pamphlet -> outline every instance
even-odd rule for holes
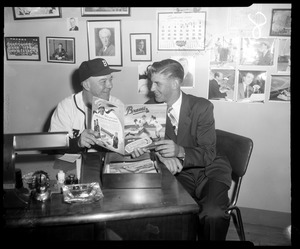
[[[108,149],[109,150],[114,151],[123,155],[130,154],[135,148],[144,148],[146,147],[151,148],[154,142],[164,138],[165,134],[166,120],[166,111],[167,107],[166,104],[116,104],[93,96],[92,111],[92,119],[91,127],[94,131],[98,132],[97,139],[100,143],[99,145]]]

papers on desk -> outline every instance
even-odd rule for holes
[[[67,154],[67,153],[62,156],[63,157],[57,158],[63,161],[69,162],[70,163],[74,163],[76,160],[76,172],[78,180],[80,180],[81,170],[82,159],[81,154]]]
[[[64,154],[62,157],[58,158],[58,159],[72,163],[76,161],[77,159],[81,157],[81,155],[79,154]]]
[[[111,173],[109,174],[116,173],[157,173],[157,171],[154,165],[154,163],[151,159],[147,159],[145,160],[138,161],[134,162],[119,162],[107,164],[104,170],[104,173]]]

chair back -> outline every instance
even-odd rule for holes
[[[231,165],[232,171],[232,183],[231,190],[232,190],[230,198],[230,205],[235,205],[238,197],[241,183],[243,177],[247,170],[248,164],[252,153],[253,145],[253,141],[249,138],[236,134],[221,130],[216,129],[217,141],[217,152],[222,155],[226,155]]]

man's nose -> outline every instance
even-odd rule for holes
[[[112,88],[113,86],[112,80],[110,79],[109,78],[106,82],[106,88]]]
[[[155,91],[156,87],[156,84],[154,83],[151,84],[151,89],[149,90],[154,91]]]

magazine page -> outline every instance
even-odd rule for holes
[[[131,105],[125,105],[124,122],[124,130],[125,154],[129,154],[136,148],[151,147],[152,143],[161,139],[165,138],[166,116],[167,104],[133,104]]]
[[[124,119],[123,121],[124,113],[124,105],[117,106],[116,104],[93,96],[92,111],[92,118],[91,129],[98,132],[97,140],[102,144],[99,145],[108,149],[119,153],[124,155]]]

